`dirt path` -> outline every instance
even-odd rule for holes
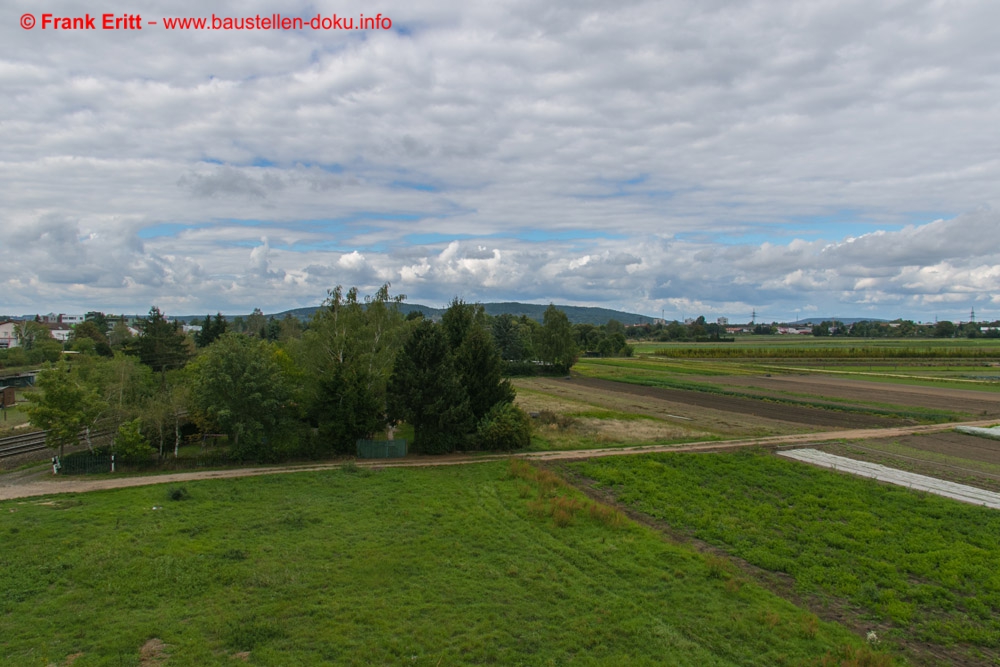
[[[809,434],[787,435],[727,441],[702,442],[679,445],[662,445],[490,455],[409,456],[402,459],[359,461],[357,465],[376,467],[419,467],[472,464],[506,459],[514,456],[530,460],[575,460],[608,456],[664,452],[722,451],[755,446],[776,447],[804,445],[843,439],[852,440],[900,437],[910,435],[947,431],[960,424],[953,423],[887,428],[843,430]],[[175,473],[105,479],[53,477],[48,473],[13,474],[0,476],[0,500],[6,500],[65,493],[75,493],[161,484],[175,484],[203,480],[338,469],[344,462]],[[994,422],[977,421],[963,423],[972,426],[985,426]]]

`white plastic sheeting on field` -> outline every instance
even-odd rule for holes
[[[902,486],[924,491],[970,503],[1000,509],[1000,494],[961,484],[951,482],[887,467],[879,464],[847,458],[812,449],[795,449],[775,452],[779,455],[817,465]]]
[[[1000,440],[1000,426],[996,426],[987,428],[982,427],[962,426],[956,426],[955,431],[968,434]]]

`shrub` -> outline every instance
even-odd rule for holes
[[[501,403],[493,406],[480,422],[477,431],[477,436],[479,447],[485,450],[500,450],[521,449],[527,447],[530,443],[531,428],[530,419],[524,411],[510,403]]]
[[[144,461],[149,459],[153,450],[147,439],[140,433],[140,420],[136,419],[125,423],[120,426],[114,441],[113,449],[118,460],[128,463]]]

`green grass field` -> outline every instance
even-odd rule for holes
[[[656,454],[598,459],[572,465],[572,469],[611,490],[620,501],[764,569],[791,575],[799,592],[846,601],[860,608],[876,622],[892,626],[890,638],[901,641],[920,641],[945,646],[964,644],[973,657],[983,649],[999,656],[1000,642],[1000,512],[789,461],[769,454],[746,451],[732,454]]]
[[[368,664],[798,665],[858,657],[865,664],[889,664],[888,655],[868,652],[863,639],[798,608],[741,577],[724,562],[672,544],[562,484],[553,474],[522,464],[493,463],[456,467],[331,471],[188,483],[186,499],[170,499],[170,486],[155,486],[0,503],[0,665],[140,665],[140,647],[164,643],[152,652],[171,665],[281,665]]]

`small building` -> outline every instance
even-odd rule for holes
[[[19,338],[17,334],[17,321],[9,320],[0,321],[0,349],[6,349],[18,346],[19,342]]]
[[[66,342],[69,338],[73,328],[70,325],[62,323],[43,323],[46,329],[48,329],[51,337],[61,342]]]

